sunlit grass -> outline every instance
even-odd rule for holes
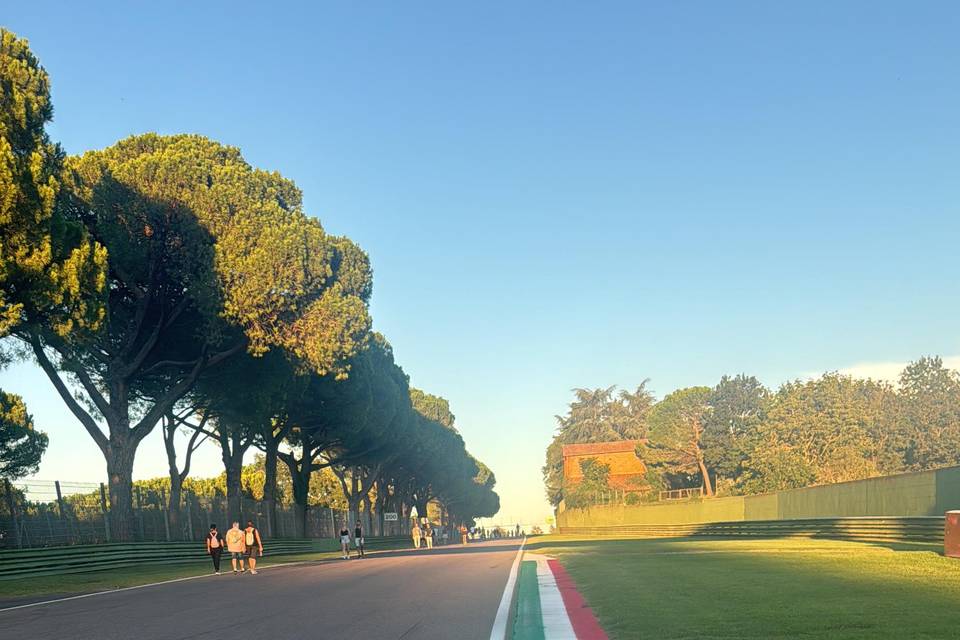
[[[960,633],[960,561],[941,556],[936,545],[890,545],[802,539],[752,540],[589,540],[552,536],[532,541],[530,549],[558,557],[567,568],[612,638],[665,639],[754,638],[865,639],[951,638]]]
[[[46,596],[67,595],[115,589],[180,578],[209,575],[213,572],[211,561],[205,557],[203,561],[187,565],[166,565],[145,563],[141,566],[73,574],[24,578],[15,580],[0,581],[0,607],[16,602],[3,603],[2,599],[42,595]],[[272,557],[268,554],[258,560],[257,569],[297,562],[337,559],[340,555],[335,541],[320,541],[323,547],[329,546],[331,550],[318,552]],[[403,548],[409,545],[405,541],[376,546],[376,551]],[[229,556],[224,554],[220,570],[225,574],[231,573]]]

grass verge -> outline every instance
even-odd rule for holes
[[[934,545],[891,545],[803,539],[749,540],[659,539],[609,540],[549,536],[527,544],[530,550],[555,556],[565,566],[611,638],[634,639],[842,639],[859,640],[887,638],[901,640],[955,637],[960,627],[960,561],[941,556]]]
[[[212,572],[212,564],[208,558],[201,562],[187,565],[167,565],[157,564],[73,574],[34,577],[0,582],[0,608],[17,604],[18,600],[34,600],[38,596],[66,596],[99,591],[105,591],[180,578],[208,575]],[[320,541],[322,547],[331,549],[310,553],[286,555],[271,557],[266,545],[267,555],[258,559],[257,569],[297,562],[337,559],[340,555],[336,541]],[[411,546],[404,541],[375,546],[369,553],[399,549]],[[230,559],[225,553],[220,568],[225,573],[230,572]]]

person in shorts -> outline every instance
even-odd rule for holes
[[[358,555],[356,556],[359,558],[364,558],[364,540],[362,528],[359,520],[356,524],[354,532],[354,540]]]
[[[263,548],[261,536],[251,520],[247,520],[247,527],[243,530],[244,536],[244,555],[247,560],[251,574],[256,576],[256,572],[257,557],[263,555]]]
[[[231,528],[225,535],[227,550],[231,558],[231,563],[234,575],[238,574],[238,562],[239,564],[239,572],[245,571],[244,566],[244,535],[239,526],[239,521],[234,521]]]
[[[434,531],[432,527],[429,522],[424,525],[423,535],[426,543],[427,549],[432,549],[434,540]]]
[[[461,538],[461,542],[463,546],[468,544],[468,530],[465,524],[461,524],[459,528]]]
[[[211,557],[215,571],[215,575],[220,575],[220,569],[221,559],[224,543],[223,539],[219,533],[216,524],[211,524],[209,533],[206,539],[206,548],[207,552]]]
[[[339,533],[342,555],[343,559],[347,560],[349,557],[350,535],[346,523],[342,523]]]
[[[413,525],[411,532],[415,550],[421,548],[421,543],[422,531],[418,523],[414,520]]]

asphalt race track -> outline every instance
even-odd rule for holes
[[[0,612],[0,638],[12,640],[119,639],[154,640],[218,639],[254,640],[317,639],[369,640],[388,639],[447,640],[488,639],[519,542],[511,540],[438,548],[433,550],[381,552],[362,560],[332,561],[266,568],[255,576],[226,574],[51,603]]]

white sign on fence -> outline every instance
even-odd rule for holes
[[[393,522],[398,521],[398,514],[395,512],[384,512],[384,521],[389,522]]]

